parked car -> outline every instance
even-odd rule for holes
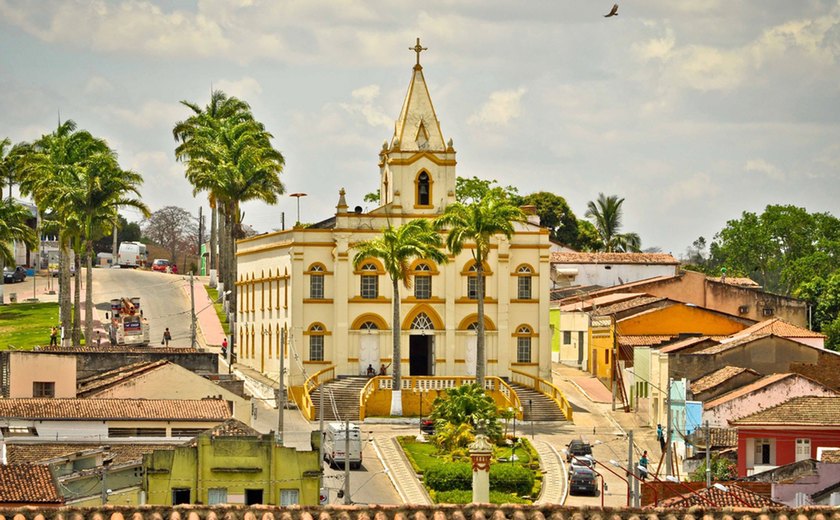
[[[152,271],[167,272],[171,269],[170,265],[170,261],[167,259],[162,259],[158,258],[153,261],[151,268]]]
[[[591,458],[592,450],[590,444],[578,439],[574,439],[567,445],[566,456],[566,462],[572,462],[573,458],[582,458],[588,456]]]
[[[584,494],[596,495],[598,491],[596,481],[597,475],[593,470],[583,467],[578,467],[574,472],[570,473],[569,488],[569,493],[573,495]]]
[[[13,269],[4,266],[3,271],[4,283],[12,283],[23,282],[26,277],[26,272],[24,268],[20,266],[18,266]]]
[[[578,468],[576,467],[594,468],[595,462],[591,455],[585,455],[580,457],[574,456],[570,462],[571,469]]]

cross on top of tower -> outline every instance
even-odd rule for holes
[[[426,47],[422,47],[420,43],[420,39],[419,36],[416,40],[416,45],[412,47],[409,47],[409,50],[414,51],[416,54],[416,67],[419,67],[420,65],[419,61],[421,52],[428,49]]]

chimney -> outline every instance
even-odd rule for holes
[[[540,224],[540,218],[537,212],[535,205],[524,205],[520,207],[520,208],[526,216],[526,221],[531,224],[539,226]]]

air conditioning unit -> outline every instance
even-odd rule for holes
[[[774,309],[770,307],[764,307],[762,311],[763,316],[773,316],[774,312]]]
[[[739,306],[738,310],[739,314],[745,314],[748,312],[749,308],[748,306],[744,305],[740,306]]]

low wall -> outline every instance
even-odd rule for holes
[[[42,507],[0,508],[0,520],[237,520],[483,520],[733,520],[840,520],[840,509],[825,507],[768,509],[764,510],[732,508],[722,509],[692,508],[688,510],[670,509],[646,509],[546,506],[529,506],[470,504],[465,505],[411,506],[363,506],[359,505],[318,507],[306,506],[277,507],[273,506],[104,506],[84,508],[73,507],[55,508]]]

